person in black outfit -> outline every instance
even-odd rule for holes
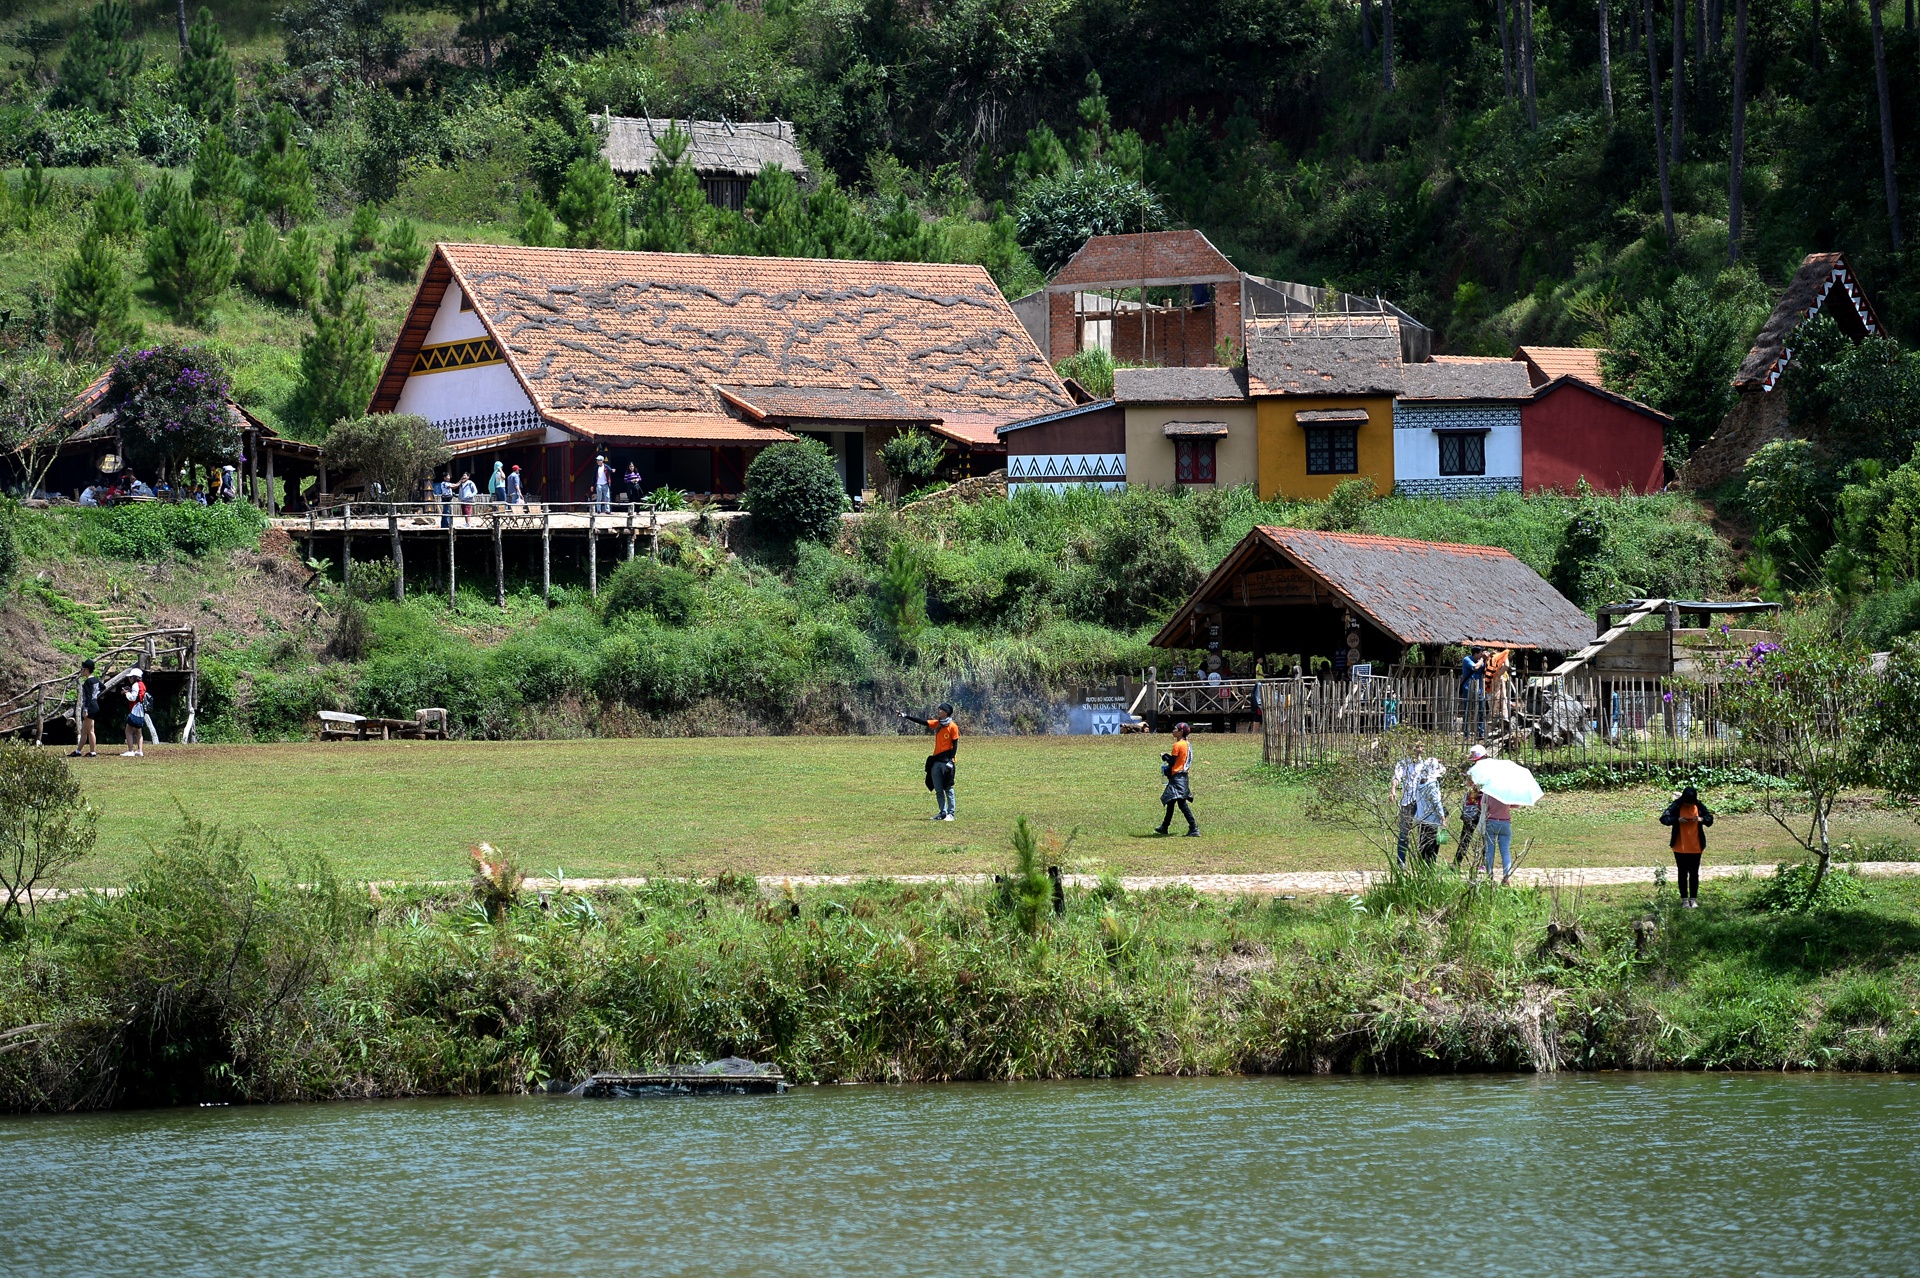
[[[1670,839],[1678,873],[1678,883],[1683,908],[1697,909],[1701,860],[1706,844],[1706,828],[1713,824],[1714,816],[1700,799],[1694,786],[1688,784],[1662,814],[1659,822],[1672,828]]]
[[[76,746],[69,757],[86,757],[97,757],[96,726],[100,711],[100,700],[104,690],[102,681],[95,675],[95,663],[91,658],[82,662],[82,677],[79,693],[79,717]]]

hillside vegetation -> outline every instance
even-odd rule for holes
[[[659,564],[643,557],[603,578],[599,600],[588,599],[583,566],[563,563],[552,609],[542,607],[537,579],[510,578],[507,608],[495,607],[490,577],[464,575],[456,605],[417,580],[405,604],[392,603],[390,567],[359,563],[349,595],[331,565],[309,590],[282,534],[272,554],[233,546],[260,526],[232,507],[188,512],[185,528],[120,530],[153,518],[147,507],[19,513],[24,582],[7,615],[41,633],[46,673],[69,669],[94,641],[87,608],[120,598],[125,608],[203,628],[202,736],[206,741],[304,737],[320,708],[408,716],[419,706],[446,706],[459,736],[500,737],[871,730],[888,726],[898,708],[953,700],[978,731],[1043,731],[1073,694],[1169,658],[1146,643],[1171,608],[1256,523],[1291,524],[1505,546],[1585,604],[1636,593],[1711,595],[1729,572],[1723,545],[1686,497],[1506,496],[1481,501],[1371,500],[1354,484],[1323,503],[1261,503],[1250,491],[1023,494],[935,510],[874,511],[836,542],[764,543],[747,528],[728,548],[697,530],[667,540]]]

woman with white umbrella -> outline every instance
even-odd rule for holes
[[[1485,864],[1489,876],[1493,873],[1496,847],[1501,860],[1501,881],[1504,885],[1511,876],[1512,807],[1531,806],[1541,797],[1542,791],[1529,771],[1517,763],[1493,758],[1483,746],[1475,745],[1470,752],[1469,778],[1482,797],[1482,822]]]

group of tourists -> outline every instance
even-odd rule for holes
[[[469,472],[461,472],[457,483],[450,470],[432,480],[426,500],[441,507],[442,527],[452,527],[456,510],[461,516],[470,518],[480,497],[480,490]],[[525,508],[526,500],[520,466],[514,465],[509,469],[501,462],[496,460],[486,490],[486,499],[488,503]]]
[[[126,746],[120,757],[144,758],[143,740],[150,734],[151,697],[140,667],[131,667],[120,677],[120,694],[126,705],[124,725]],[[97,757],[97,722],[101,716],[107,688],[96,672],[96,663],[92,658],[82,661],[82,676],[79,692],[77,743],[69,758]]]
[[[1437,757],[1399,759],[1393,772],[1389,792],[1399,809],[1396,860],[1405,867],[1410,850],[1428,865],[1437,861],[1446,819],[1446,805],[1441,781],[1448,771]],[[1477,744],[1468,751],[1468,781],[1460,804],[1461,831],[1453,862],[1461,865],[1477,833],[1483,845],[1484,865],[1489,875],[1494,873],[1497,858],[1502,884],[1510,880],[1512,865],[1513,806],[1483,791],[1471,778],[1471,766],[1492,757],[1486,747]]]
[[[170,501],[193,502],[202,506],[238,500],[238,484],[234,467],[227,466],[213,471],[208,485],[196,482],[189,485],[184,478],[179,486],[172,485],[164,474],[151,486],[128,469],[116,478],[88,485],[79,492],[76,501],[81,507],[100,507],[140,501]]]
[[[1509,713],[1511,648],[1488,648],[1476,645],[1468,649],[1461,661],[1462,726],[1466,739],[1485,735],[1489,717],[1496,723],[1505,722]]]

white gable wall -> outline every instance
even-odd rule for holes
[[[435,423],[534,411],[534,406],[507,364],[502,362],[464,368],[410,374],[401,391],[395,412],[420,415]],[[460,310],[462,295],[457,283],[450,284],[429,328],[424,344],[430,346],[487,336],[486,330],[476,310]]]
[[[1416,404],[1396,400],[1394,411],[1395,484],[1405,495],[1423,497],[1460,497],[1488,495],[1504,491],[1522,491],[1522,448],[1520,412],[1518,404],[1464,404],[1456,403]],[[1478,476],[1442,476],[1439,469],[1440,433],[1436,427],[1485,429],[1485,474]]]

